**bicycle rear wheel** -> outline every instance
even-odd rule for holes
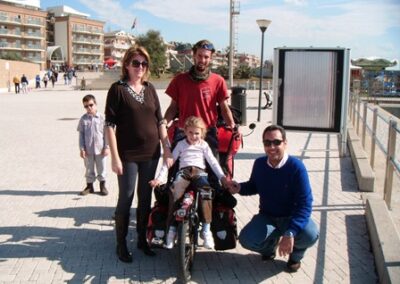
[[[190,221],[186,220],[179,223],[178,228],[178,253],[179,271],[178,275],[179,279],[185,282],[189,281],[191,277],[191,271],[193,263],[195,252],[194,226]]]

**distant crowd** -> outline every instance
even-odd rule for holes
[[[47,88],[48,83],[51,82],[53,89],[55,84],[58,80],[59,74],[58,70],[54,68],[51,68],[45,72],[42,77],[38,73],[35,77],[35,88],[37,89],[42,87]],[[13,81],[15,89],[15,93],[17,94],[21,92],[27,94],[31,88],[29,86],[29,80],[25,74],[21,74],[23,75],[20,77],[16,75],[13,77]],[[75,68],[71,67],[67,68],[63,68],[64,72],[63,77],[64,81],[64,85],[71,85],[73,77],[77,77]]]

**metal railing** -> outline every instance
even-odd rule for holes
[[[400,156],[400,139],[396,138],[400,133],[400,129],[397,124],[398,119],[394,118],[391,116],[388,117],[382,114],[383,113],[378,106],[365,101],[359,96],[352,94],[350,98],[349,111],[349,116],[352,123],[356,130],[356,134],[360,136],[360,127],[361,129],[361,140],[363,148],[367,151],[366,146],[366,136],[368,130],[371,138],[370,144],[371,143],[369,156],[372,169],[375,169],[376,145],[378,146],[386,158],[385,169],[384,191],[383,196],[388,208],[391,209],[392,194],[393,186],[393,173],[396,172],[399,176],[400,172],[400,164],[399,160]]]

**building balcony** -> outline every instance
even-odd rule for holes
[[[101,65],[104,63],[101,60],[97,59],[74,59],[73,57],[73,63],[79,65],[90,65],[97,64]]]
[[[85,38],[73,38],[72,41],[73,43],[82,44],[97,45],[101,45],[104,43],[100,40],[96,40]]]
[[[2,37],[19,38],[21,37],[21,32],[19,31],[14,31],[6,29],[0,29],[0,36]]]
[[[24,45],[23,48],[23,50],[30,51],[43,51],[45,50],[43,46],[39,45]]]
[[[127,51],[122,51],[122,52],[118,50],[112,50],[111,53],[112,56],[117,57],[122,57],[125,53]]]
[[[22,50],[22,48],[21,44],[11,43],[4,42],[0,42],[0,50]]]
[[[45,25],[45,21],[41,19],[28,19],[22,23],[24,24],[22,25],[28,26],[41,27]]]
[[[3,15],[0,15],[0,23],[3,24],[3,23],[5,24],[22,25],[21,20],[20,18],[16,17],[11,17]]]
[[[91,54],[91,49],[79,48],[77,49],[73,49],[72,53],[73,52],[75,54]]]
[[[73,28],[72,31],[74,33],[88,34],[92,34],[103,35],[103,31],[99,29],[85,29],[77,28]]]
[[[21,36],[24,38],[40,39],[44,38],[45,36],[41,33],[25,33]]]
[[[100,49],[81,48],[73,48],[73,53],[78,54],[103,54],[102,50]]]
[[[131,45],[125,44],[114,44],[109,46],[115,49],[127,50],[128,49],[132,46]]]
[[[43,58],[39,56],[34,56],[36,57],[24,57],[24,59],[28,60],[35,63],[43,63],[45,61],[44,58]]]
[[[99,60],[102,58],[100,57],[102,56],[98,55],[91,54],[91,55],[87,56],[89,55],[84,55],[78,56],[80,55],[75,55],[71,58],[75,61],[87,61],[89,62]]]

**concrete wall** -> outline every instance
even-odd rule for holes
[[[19,78],[24,74],[26,75],[30,83],[29,84],[31,88],[35,86],[34,83],[35,75],[40,74],[40,64],[36,63],[23,62],[19,61],[6,60],[0,59],[0,93],[8,92],[8,81],[11,85],[11,92],[14,92],[14,85],[12,82],[14,76],[18,76]],[[9,67],[7,71],[7,69],[7,62]]]

